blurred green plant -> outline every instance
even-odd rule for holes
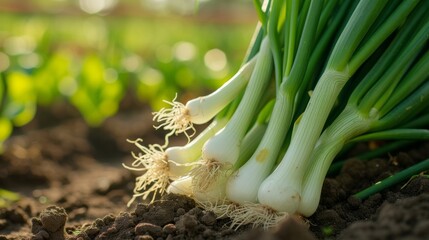
[[[84,58],[82,66],[82,70],[78,78],[77,87],[71,97],[71,101],[80,111],[87,122],[91,125],[98,125],[107,117],[111,116],[117,111],[121,98],[123,97],[124,91],[123,83],[118,80],[115,70],[111,69],[106,69],[101,59],[94,55],[89,55]]]
[[[38,105],[49,105],[56,101],[67,101],[77,108],[89,125],[96,126],[117,112],[119,105],[126,93],[134,94],[139,100],[147,102],[154,110],[163,107],[162,99],[172,99],[176,93],[185,89],[195,95],[199,95],[205,91],[219,87],[240,65],[241,59],[253,30],[253,22],[232,24],[209,22],[203,24],[188,18],[155,18],[82,16],[58,16],[42,14],[25,15],[2,13],[0,19],[0,146],[9,137],[15,127],[23,126],[33,119]],[[186,24],[186,31],[182,28]]]
[[[18,201],[21,197],[20,195],[14,192],[12,192],[8,190],[0,188],[0,208],[4,208],[9,206],[12,203]]]
[[[1,79],[2,83],[0,89],[1,100],[0,107],[1,105],[0,118],[0,153],[2,149],[1,143],[7,139],[12,132],[14,126],[22,126],[28,123],[34,117],[36,110],[36,96],[31,79],[27,74],[19,71],[11,71],[8,75],[2,74]]]

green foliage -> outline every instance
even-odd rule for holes
[[[15,126],[22,126],[29,122],[33,118],[35,114],[36,106],[36,93],[34,90],[31,77],[28,75],[20,71],[14,71],[9,73],[7,79],[5,79],[7,88],[6,105],[1,115],[9,119],[11,119]]]
[[[20,195],[14,192],[13,192],[3,189],[0,188],[0,208],[3,208],[8,206],[12,203],[17,201],[20,199]]]
[[[111,116],[117,111],[119,103],[123,96],[124,88],[122,83],[118,79],[113,69],[107,69],[105,68],[101,59],[94,55],[89,55],[85,57],[82,66],[82,71],[78,78],[77,85],[77,89],[71,97],[71,101],[80,111],[87,122],[91,125],[98,125],[107,117]]]
[[[186,89],[197,95],[207,90],[217,88],[232,75],[242,61],[241,57],[246,49],[248,40],[251,36],[253,29],[253,23],[244,24],[202,24],[181,18],[176,19],[156,17],[139,18],[135,17],[117,17],[79,16],[65,15],[60,17],[46,14],[22,15],[1,13],[0,21],[0,145],[11,135],[14,126],[22,126],[31,121],[35,114],[37,105],[49,105],[56,101],[68,101],[78,109],[88,124],[95,126],[116,113],[125,94],[133,94],[139,99],[148,103],[155,109],[163,107],[162,99],[171,100],[179,92]],[[205,57],[210,50],[216,48],[222,50],[226,57],[225,67],[213,70],[205,62]],[[186,32],[182,29],[186,23]]]
[[[2,151],[2,144],[9,136],[12,132],[14,126],[22,126],[31,121],[35,114],[36,110],[36,93],[34,90],[31,77],[22,71],[11,71],[6,78],[1,78],[1,89],[2,95],[0,106],[1,106],[0,113],[0,154]]]
[[[74,82],[71,76],[73,76],[71,56],[66,53],[62,52],[55,52],[46,62],[43,67],[42,67],[35,72],[33,76],[34,78],[34,86],[38,95],[38,101],[40,104],[47,105],[53,102],[59,98],[61,94],[68,96],[72,90],[76,87]]]

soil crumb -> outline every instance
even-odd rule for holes
[[[429,194],[423,194],[418,196],[405,199],[398,200],[394,203],[384,203],[375,216],[370,221],[358,221],[353,223],[345,230],[341,233],[338,239],[419,239],[429,239]]]

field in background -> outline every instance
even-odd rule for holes
[[[115,114],[125,94],[133,94],[156,109],[162,107],[162,99],[171,100],[177,92],[182,101],[218,87],[236,71],[241,63],[256,24],[256,19],[252,4],[244,1],[200,1],[197,7],[193,1],[118,1],[110,0],[72,1],[50,0],[18,1],[5,0],[0,7],[0,143],[9,136],[14,126],[23,126],[33,118],[38,105],[48,105],[56,101],[68,101],[78,109],[88,124],[97,126],[106,118]]]

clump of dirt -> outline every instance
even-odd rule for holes
[[[101,219],[97,219],[91,224],[80,227],[81,232],[74,236],[71,236],[69,239],[135,239],[200,239],[229,239],[241,233],[232,230],[226,226],[226,222],[217,219],[214,213],[197,208],[193,200],[185,196],[167,194],[158,201],[148,205],[142,204],[138,204],[133,212],[123,212],[115,217],[111,216]],[[68,229],[72,232],[77,230]]]
[[[245,226],[236,231],[229,228],[229,219],[218,219],[212,212],[199,209],[193,200],[185,196],[170,194],[163,196],[160,200],[150,204],[139,203],[132,212],[121,212],[116,216],[110,215],[97,219],[90,224],[76,225],[67,228],[68,237],[65,239],[74,240],[107,239],[155,239],[159,240],[186,239],[220,239],[249,240],[253,239],[268,240],[294,239],[298,240],[335,239],[347,240],[362,239],[401,239],[405,237],[412,239],[427,239],[429,234],[426,230],[429,225],[429,179],[423,175],[413,179],[398,192],[389,191],[385,193],[385,201],[382,200],[383,194],[379,193],[364,201],[349,197],[347,201],[332,208],[317,212],[310,229],[317,234],[317,238],[300,219],[293,217],[284,220],[274,229],[267,231],[260,229],[251,229],[251,226]],[[34,231],[34,224],[39,222],[33,220],[33,233],[38,233],[39,236],[49,236],[46,232]],[[406,197],[417,193],[421,193],[416,197]],[[51,239],[53,238],[32,238],[36,240]]]
[[[310,223],[310,229],[319,239],[330,238],[335,238],[353,222],[359,221],[371,218],[381,205],[387,202],[392,203],[399,199],[402,199],[426,193],[429,193],[429,179],[424,176],[417,176],[406,183],[398,185],[376,194],[362,201],[351,196],[352,195],[379,181],[384,179],[403,169],[408,167],[422,160],[429,158],[429,144],[425,143],[415,147],[413,150],[406,152],[400,152],[386,159],[382,158],[378,158],[365,161],[355,159],[351,159],[346,162],[341,171],[337,176],[325,179],[320,204],[315,214],[309,218]]]
[[[11,232],[18,233],[16,239],[30,239],[32,235],[29,230],[29,226],[28,224],[33,212],[31,205],[28,205],[24,203],[19,204],[21,205],[16,205],[6,208],[0,209],[0,233],[7,232]],[[9,239],[13,238],[13,236],[7,237],[1,233],[0,236],[0,240]]]
[[[418,196],[399,200],[394,203],[384,203],[374,216],[369,221],[360,221],[352,223],[348,228],[341,233],[338,239],[429,239],[429,194],[423,194]]]
[[[20,207],[15,207],[17,208],[6,208],[0,209],[0,230],[4,229],[8,227],[13,227],[13,225],[17,225],[26,224],[31,214],[31,210],[29,208],[25,209],[24,209]]]
[[[262,240],[282,240],[286,239],[291,240],[316,240],[315,235],[308,230],[308,224],[302,221],[302,219],[293,216],[280,222],[277,227],[268,231],[264,231],[263,229],[255,229],[247,232],[243,234],[243,237],[240,237],[236,240],[251,240],[255,239]]]
[[[31,219],[32,225],[32,232],[34,235],[31,240],[41,240],[48,239],[65,240],[65,224],[67,220],[67,214],[64,208],[56,206],[50,206],[42,211],[39,217]]]

